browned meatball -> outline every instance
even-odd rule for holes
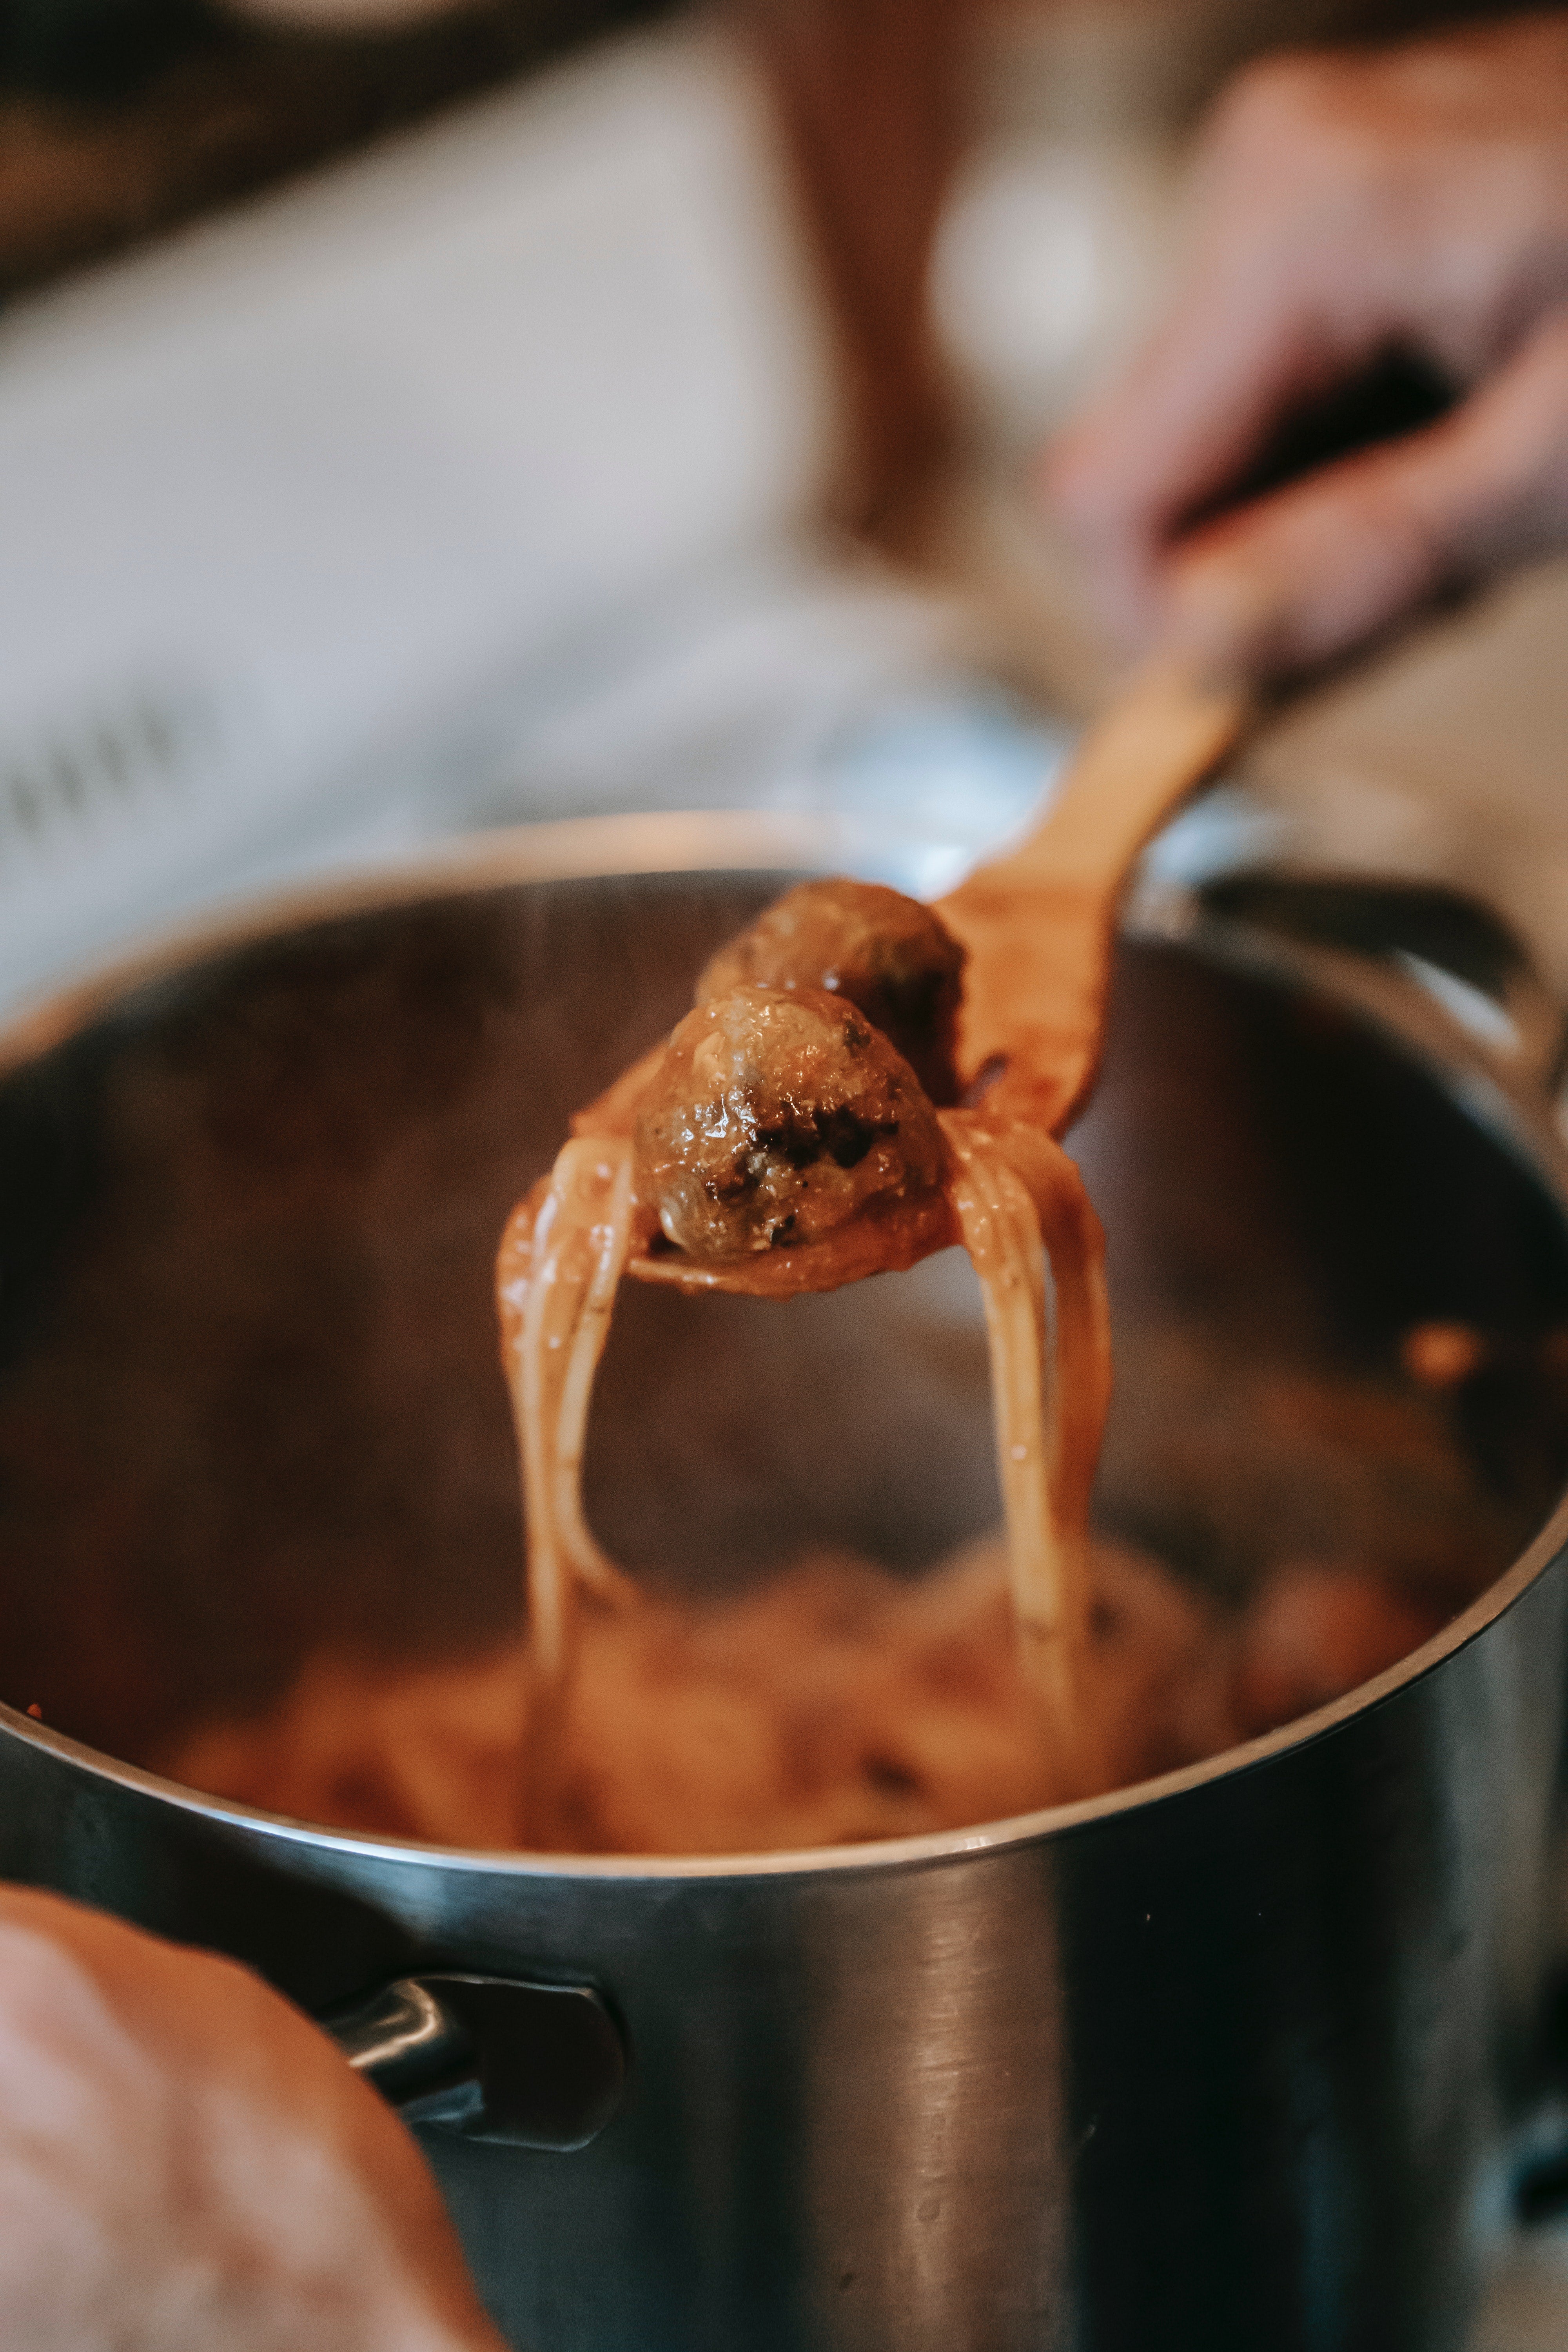
[[[1306,1561],[1275,1567],[1252,1601],[1241,1628],[1234,1689],[1237,1717],[1248,1737],[1294,1719],[1349,1692],[1398,1662],[1438,1631],[1455,1614],[1455,1597],[1355,1565]]]
[[[697,983],[699,1004],[748,982],[791,991],[808,989],[837,993],[857,1006],[908,1061],[933,1102],[952,1102],[959,1092],[953,1065],[954,1035],[965,953],[931,908],[886,887],[835,878],[802,884],[788,891],[714,955]]]
[[[699,1259],[731,1258],[817,1239],[874,1205],[931,1191],[942,1179],[944,1150],[935,1113],[908,1065],[854,1005],[824,992],[746,986],[699,1006],[674,1031],[663,1065],[643,1101],[636,1129],[640,1189],[654,1201],[667,1239]]]

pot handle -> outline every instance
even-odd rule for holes
[[[546,1984],[471,1974],[436,1972],[399,1978],[368,2000],[321,2020],[353,2067],[411,2123],[429,2124],[485,2142],[560,2151],[581,2149],[595,2137],[620,2105],[627,2065],[621,2032],[600,1996],[589,1987]]]
[[[1351,875],[1295,875],[1262,866],[1222,872],[1197,884],[1192,894],[1203,917],[1302,945],[1342,964],[1379,965],[1401,992],[1418,988],[1464,1029],[1510,1089],[1539,1105],[1554,1106],[1568,1068],[1568,1016],[1508,922],[1483,902],[1442,885]]]

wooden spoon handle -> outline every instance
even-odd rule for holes
[[[959,1059],[967,1083],[995,1064],[1006,1065],[995,1104],[1060,1131],[1086,1094],[1097,1065],[1117,913],[1128,874],[1141,849],[1167,815],[1234,745],[1252,708],[1243,688],[1207,682],[1169,656],[1145,665],[1083,740],[1047,816],[1016,850],[975,870],[937,909],[968,952]]]

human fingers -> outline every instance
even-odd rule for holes
[[[1424,431],[1333,466],[1181,541],[1164,562],[1153,594],[1161,633],[1206,664],[1258,677],[1285,676],[1344,653],[1392,625],[1446,589],[1474,583],[1504,566],[1568,544],[1568,313],[1545,320],[1508,362],[1447,418]]]
[[[1213,289],[1156,339],[1106,403],[1049,451],[1040,474],[1041,488],[1086,561],[1090,593],[1105,625],[1122,641],[1135,645],[1153,634],[1160,608],[1162,560],[1173,528],[1221,481],[1242,469],[1263,438],[1271,419],[1307,394],[1311,378],[1288,330],[1272,339],[1272,323],[1252,311],[1239,335],[1223,313],[1229,290]]]
[[[1275,59],[1243,75],[1222,103],[1205,140],[1197,170],[1193,257],[1181,294],[1151,349],[1065,437],[1047,462],[1046,486],[1084,548],[1110,614],[1125,634],[1154,628],[1164,554],[1205,509],[1243,495],[1247,478],[1273,470],[1277,430],[1330,403],[1392,349],[1411,355],[1456,387],[1480,382],[1568,298],[1568,18],[1542,17],[1373,53]]]
[[[1039,485],[1085,552],[1106,616],[1123,635],[1147,635],[1156,615],[1159,563],[1166,541],[1190,516],[1243,478],[1282,418],[1304,409],[1383,350],[1397,308],[1380,248],[1375,135],[1346,133],[1341,60],[1275,59],[1240,78],[1216,113],[1194,163],[1191,253],[1163,324],[1128,367],[1048,448]]]

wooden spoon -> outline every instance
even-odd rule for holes
[[[1118,911],[1131,868],[1152,833],[1237,742],[1252,708],[1241,687],[1210,681],[1167,656],[1146,665],[1084,737],[1048,813],[1018,848],[978,868],[936,908],[969,954],[960,1031],[959,1071],[976,1109],[943,1118],[973,1119],[994,1132],[1058,1134],[1084,1102],[1098,1066]],[[953,1211],[943,1194],[927,1194],[858,1220],[824,1240],[731,1260],[701,1262],[656,1246],[653,1219],[646,1215],[626,1270],[645,1281],[777,1297],[837,1287],[872,1273],[901,1269],[961,1238]],[[662,1057],[662,1046],[635,1066],[573,1126],[579,1135],[626,1134],[635,1120],[637,1102]]]
[[[985,1094],[986,1107],[1021,1110],[1058,1134],[1082,1106],[1098,1067],[1118,915],[1131,869],[1154,832],[1236,743],[1252,708],[1241,688],[1207,681],[1167,656],[1146,665],[1083,738],[1048,814],[1016,849],[976,870],[936,908],[969,955],[961,1021],[960,1069],[971,1088],[988,1068],[999,1068],[999,1083]]]

